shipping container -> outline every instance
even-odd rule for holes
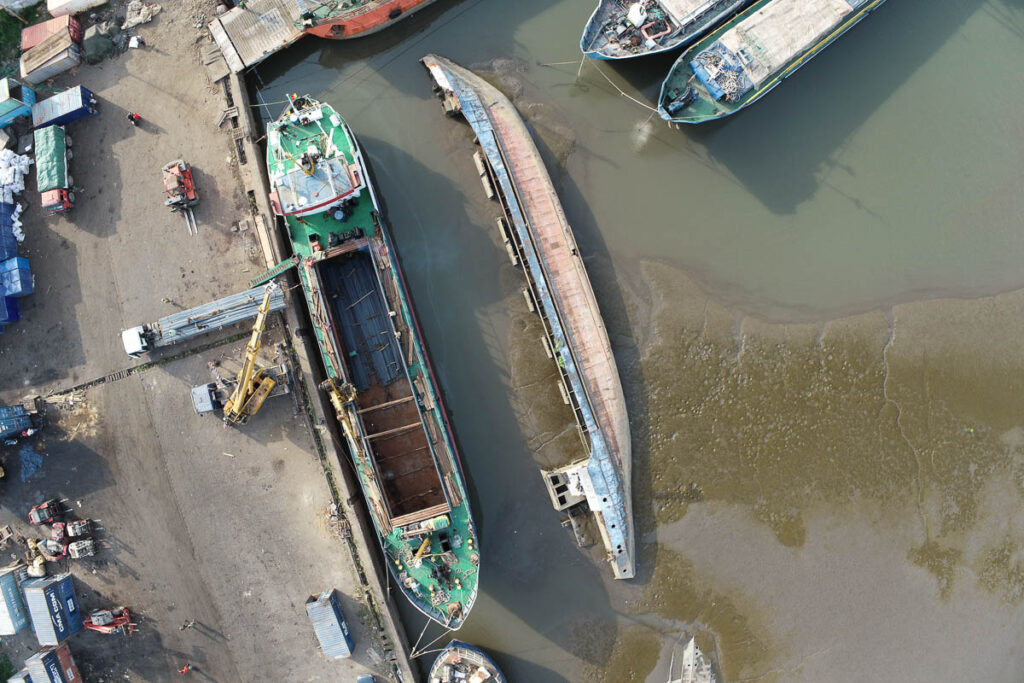
[[[72,15],[102,5],[110,0],[47,0],[47,9],[50,15],[55,16]]]
[[[47,647],[26,660],[25,669],[29,672],[33,683],[82,683],[81,675],[66,643],[56,647]]]
[[[40,645],[49,646],[59,645],[70,636],[83,628],[82,616],[71,574],[63,574],[54,576],[27,580],[23,585],[23,591],[33,630]]]
[[[27,577],[24,567],[20,565],[0,569],[0,635],[8,636],[16,634],[28,626],[29,620],[23,601],[21,593],[21,584]]]
[[[96,113],[96,99],[92,92],[79,85],[33,105],[32,110],[33,127],[39,128],[51,125],[63,125]]]
[[[13,78],[2,78],[0,82],[0,128],[7,126],[20,116],[31,116],[31,109],[36,101],[36,92]]]
[[[70,15],[64,15],[24,28],[21,34],[21,50],[24,52],[34,47],[47,38],[52,35],[64,32],[68,34],[73,42],[79,43],[82,38],[82,30],[80,22],[74,17]]]
[[[329,659],[340,659],[350,657],[354,648],[354,643],[342,612],[337,594],[332,588],[323,592],[319,597],[311,596],[306,603],[306,610],[320,644],[324,656]]]
[[[23,405],[15,405],[13,406],[0,406],[0,438],[5,438],[19,434],[23,431],[34,426],[32,417]]]
[[[55,34],[46,38],[40,43],[23,54],[20,61],[20,71],[22,80],[30,84],[37,84],[54,77],[81,63],[81,52],[79,46],[66,34]]]

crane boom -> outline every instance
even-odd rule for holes
[[[263,300],[252,328],[252,334],[246,348],[243,364],[238,374],[234,390],[224,405],[224,421],[235,423],[243,423],[260,407],[273,386],[273,379],[265,375],[264,371],[257,366],[257,357],[261,344],[261,340],[270,311],[271,298],[278,286],[275,282],[269,282],[266,287]],[[252,410],[248,410],[251,399],[258,395],[262,399],[255,403]],[[270,386],[264,386],[269,382]]]

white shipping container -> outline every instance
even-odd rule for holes
[[[39,67],[26,74],[24,67],[24,62],[22,62],[21,79],[28,84],[38,84],[77,66],[81,63],[81,52],[75,44],[68,48]]]
[[[51,16],[56,17],[71,14],[75,14],[101,5],[109,0],[47,0],[47,9]]]

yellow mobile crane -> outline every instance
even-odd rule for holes
[[[244,426],[271,395],[287,393],[287,369],[283,364],[270,369],[259,366],[257,358],[270,309],[271,299],[279,285],[271,281],[267,286],[252,329],[252,334],[246,348],[241,367],[234,382],[222,378],[214,363],[210,363],[210,370],[217,381],[193,388],[193,402],[198,414],[211,412],[222,405],[224,423]],[[234,387],[227,399],[221,400],[220,391]]]

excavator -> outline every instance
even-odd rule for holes
[[[252,333],[244,354],[241,368],[234,380],[224,379],[213,362],[209,368],[216,381],[192,388],[192,400],[197,413],[201,415],[221,409],[223,422],[230,425],[245,425],[257,413],[268,398],[288,392],[287,367],[283,364],[268,368],[260,367],[257,357],[261,347],[261,340],[270,311],[271,298],[278,286],[274,281],[266,285],[264,297],[252,328]],[[229,391],[227,398],[222,397]]]

